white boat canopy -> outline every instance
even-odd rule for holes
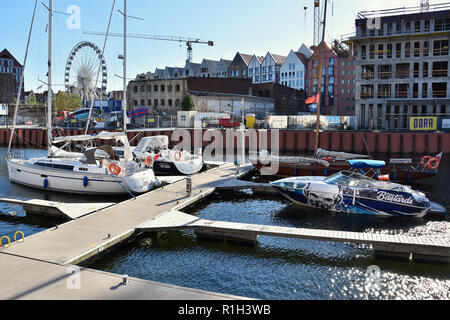
[[[127,135],[123,132],[104,132],[106,131],[98,133],[97,135],[85,135],[73,136],[57,137],[53,139],[53,143],[81,142],[91,141],[98,140],[114,140],[118,141],[122,143],[124,147],[124,161],[132,161],[133,157]]]
[[[154,136],[152,137],[145,137],[141,139],[135,150],[141,152],[145,152],[149,149],[158,149],[163,150],[168,149],[169,145],[169,138],[166,136]]]

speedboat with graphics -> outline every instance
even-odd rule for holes
[[[141,139],[137,147],[131,149],[133,153],[134,160],[138,162],[143,163],[148,167],[152,167],[156,175],[169,175],[173,176],[182,175],[192,175],[201,171],[204,165],[201,149],[197,150],[194,155],[186,151],[169,150],[169,141],[167,136],[153,136],[151,137],[145,137]],[[114,148],[115,152],[119,155],[123,155],[123,148]]]
[[[411,187],[389,182],[388,176],[381,175],[379,170],[385,166],[385,161],[361,160],[352,160],[348,162],[353,170],[340,172],[328,177],[297,177],[280,180],[272,183],[272,186],[279,190],[284,196],[297,205],[316,208],[334,212],[389,216],[400,216],[423,217],[429,213],[445,214],[446,210],[440,205],[430,201],[423,193],[412,189]]]

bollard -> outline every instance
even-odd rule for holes
[[[128,280],[129,276],[127,275],[123,275],[122,278],[122,283],[123,285],[127,285],[128,284]]]

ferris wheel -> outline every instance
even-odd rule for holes
[[[107,69],[105,60],[103,59],[101,50],[92,42],[83,41],[77,44],[71,51],[66,64],[65,73],[65,88],[66,92],[78,93],[82,97],[83,102],[87,102],[94,98],[98,98],[102,94],[106,93],[107,83]],[[97,75],[100,67],[99,77],[97,82]]]

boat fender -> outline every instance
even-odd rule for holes
[[[83,178],[83,186],[86,188],[88,186],[89,180],[86,176]]]
[[[48,179],[44,179],[43,184],[44,189],[47,189],[49,184],[49,183]]]
[[[180,161],[182,157],[182,155],[180,151],[178,151],[176,152],[174,157],[175,161]]]

